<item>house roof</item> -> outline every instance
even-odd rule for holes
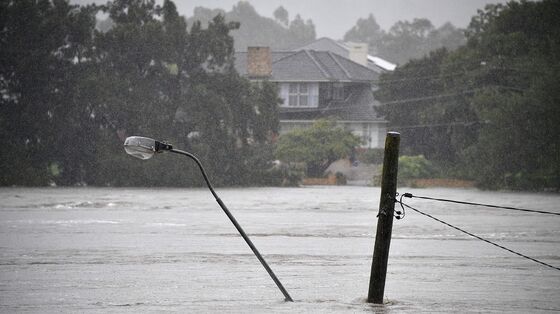
[[[378,79],[379,74],[366,67],[361,65],[330,51],[300,50],[292,52],[271,52],[272,64],[272,72],[271,81],[304,81],[327,82],[331,81],[350,82],[370,82]],[[247,52],[237,52],[235,56],[235,66],[238,72],[243,75],[247,75]]]
[[[348,58],[349,56],[350,47],[346,43],[337,41],[326,37],[322,37],[306,45],[299,48],[300,49],[310,49],[324,51],[330,51],[334,53],[338,54],[344,57]],[[370,55],[368,53],[367,57],[368,67],[378,72],[393,71],[397,65],[390,62],[379,57]]]
[[[322,37],[297,49],[297,50],[304,49],[311,50],[326,51],[330,51],[344,57],[348,57],[349,53],[349,48],[332,39],[326,37]]]
[[[373,69],[355,62],[331,50],[322,51],[307,49],[303,49],[295,51],[276,51],[270,52],[271,57],[272,73],[268,80],[275,82],[347,82],[349,86],[353,86],[350,92],[344,100],[332,101],[319,108],[295,108],[279,107],[280,119],[297,120],[311,120],[332,117],[342,121],[354,121],[358,122],[365,121],[386,122],[376,111],[376,107],[380,104],[374,99],[371,87],[371,83],[378,80],[380,75],[383,71]],[[235,67],[241,75],[247,76],[247,52],[235,52]]]
[[[368,55],[367,57],[368,61],[368,65],[370,63],[372,63],[377,66],[389,71],[393,71],[396,69],[397,65],[381,58],[379,57]]]

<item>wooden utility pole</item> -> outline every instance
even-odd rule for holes
[[[399,153],[400,133],[396,132],[388,132],[386,137],[382,175],[380,205],[378,217],[376,237],[370,277],[368,297],[367,301],[370,303],[382,304],[383,302],[385,284],[389,252],[392,230],[395,201],[397,185],[398,161]]]

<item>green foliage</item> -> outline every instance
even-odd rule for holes
[[[560,97],[557,87],[560,83],[560,57],[560,22],[557,17],[560,13],[560,2],[550,0],[539,2],[511,2],[505,5],[491,5],[474,17],[467,31],[468,41],[466,45],[452,52],[439,50],[420,60],[413,60],[393,73],[383,76],[377,96],[385,104],[382,109],[394,128],[402,133],[402,151],[409,155],[422,154],[443,169],[445,175],[476,180],[480,187],[489,188],[530,189],[560,189],[560,113],[559,109]]]
[[[382,148],[376,148],[372,149],[368,149],[364,151],[358,153],[358,160],[361,162],[369,164],[381,164],[383,163],[384,153],[384,149]]]
[[[287,26],[289,25],[289,14],[287,10],[282,6],[279,6],[273,13],[274,16],[277,21]]]
[[[79,82],[83,80],[89,68],[86,60],[91,57],[92,33],[97,9],[92,6],[78,7],[63,1],[1,1],[0,6],[0,91],[0,142],[3,146],[0,170],[2,174],[1,184],[42,185],[48,184],[52,178],[48,166],[56,162],[65,170],[57,178],[64,181],[69,176],[80,176],[79,169],[87,167],[86,157],[88,150],[86,143],[78,141],[67,149],[67,142],[82,135],[92,127],[91,108],[87,103],[80,105],[78,100],[85,92],[79,89]]]
[[[337,172],[335,173],[336,185],[345,185],[347,184],[347,180],[346,176],[342,173],[341,172]]]
[[[335,121],[324,120],[320,120],[314,123],[312,127],[305,129],[296,129],[283,135],[278,139],[276,151],[277,158],[283,161],[290,162],[303,162],[307,163],[307,175],[313,177],[322,177],[324,172],[332,162],[345,157],[351,154],[354,148],[360,144],[360,139],[356,136],[349,132],[337,127]]]
[[[188,31],[186,20],[178,14],[174,2],[166,0],[161,7],[154,1],[116,0],[99,7],[70,5],[67,1],[24,1],[0,1],[0,85],[0,125],[2,129],[0,136],[4,149],[0,156],[1,185],[44,185],[54,183],[61,185],[85,184],[104,185],[202,185],[196,166],[164,156],[143,163],[124,154],[122,147],[123,140],[129,135],[142,135],[168,140],[199,155],[217,185],[242,185],[265,182],[271,165],[273,148],[268,144],[273,134],[278,131],[277,107],[279,100],[274,86],[267,82],[255,86],[238,75],[233,68],[233,40],[229,33],[239,27],[238,23],[228,22],[220,15],[213,17],[204,28],[197,22]],[[108,14],[113,25],[101,32],[95,30],[95,17],[100,10]]]
[[[367,19],[358,19],[356,25],[345,34],[344,41],[356,41],[368,43],[370,52],[398,64],[404,64],[409,61],[427,56],[429,52],[443,47],[450,50],[454,50],[465,43],[465,37],[462,30],[457,28],[450,23],[447,23],[436,29],[428,19],[414,19],[412,22],[408,21],[397,21],[387,32],[380,28],[372,14],[370,14]]]
[[[360,18],[356,23],[357,24],[345,33],[344,40],[347,41],[358,41],[368,43],[369,47],[368,48],[370,54],[379,55],[381,48],[381,43],[383,39],[386,34],[377,23],[373,14],[369,14],[368,18],[364,19]]]
[[[274,11],[275,19],[261,16],[248,1],[240,1],[228,12],[218,9],[213,10],[202,7],[195,8],[193,16],[188,20],[189,24],[193,24],[198,20],[204,25],[218,15],[224,16],[226,21],[239,22],[240,26],[238,30],[231,32],[233,38],[236,51],[246,51],[248,46],[267,46],[274,50],[288,50],[303,46],[314,40],[316,36],[315,27],[312,21],[308,19],[304,21],[301,16],[296,15],[293,20],[289,21],[289,13],[284,8],[280,7]]]
[[[292,37],[296,39],[295,41],[302,44],[308,43],[312,41],[316,38],[315,28],[313,22],[309,19],[304,21],[298,13],[290,23],[289,28],[289,33]]]
[[[416,156],[399,156],[398,176],[399,180],[404,180],[426,178],[432,178],[437,176],[437,172],[435,168],[431,162],[426,159],[423,155]]]
[[[437,160],[439,164],[449,165],[456,164],[460,158],[461,149],[472,144],[476,141],[479,120],[469,100],[470,94],[461,92],[465,90],[465,84],[458,82],[454,86],[454,74],[449,74],[446,62],[454,55],[445,49],[432,51],[428,57],[409,62],[392,73],[382,76],[381,87],[376,96],[379,100],[386,103],[380,110],[391,123],[391,127],[398,130],[402,136],[402,150],[404,154],[422,154],[431,160]],[[452,97],[438,97],[448,94]]]

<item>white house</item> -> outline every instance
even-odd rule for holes
[[[272,52],[268,47],[249,47],[247,52],[236,52],[236,68],[238,72],[252,80],[268,80],[278,84],[279,96],[284,100],[279,109],[281,134],[296,128],[304,128],[310,126],[315,120],[323,118],[335,118],[338,124],[363,139],[362,148],[383,148],[387,122],[377,112],[376,108],[379,104],[372,95],[380,74],[384,71],[390,71],[390,63],[373,62],[367,54],[367,49],[349,49],[347,57],[343,56],[344,47],[331,40],[321,39],[303,48],[293,51]],[[329,50],[327,46],[332,46],[334,50],[341,48],[338,52]],[[315,47],[324,49],[306,49]]]

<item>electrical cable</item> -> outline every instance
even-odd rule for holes
[[[420,214],[430,218],[447,226],[457,230],[470,236],[487,243],[514,254],[526,259],[533,261],[547,267],[560,271],[560,268],[520,253],[488,240],[469,232],[453,225],[421,211],[402,202],[402,197],[407,197],[405,192],[405,194],[401,195],[401,201],[394,199],[396,202],[400,203],[402,209],[404,210],[405,207],[410,209]]]
[[[511,207],[507,206],[503,206],[487,204],[478,203],[461,201],[451,200],[449,199],[435,198],[423,196],[417,196],[410,193],[404,193],[401,197],[401,201],[403,196],[409,198],[416,198],[437,201],[454,203],[467,205],[480,206],[494,208],[505,209],[510,210],[527,212],[560,216],[560,213],[554,212],[545,211],[528,209]]]

